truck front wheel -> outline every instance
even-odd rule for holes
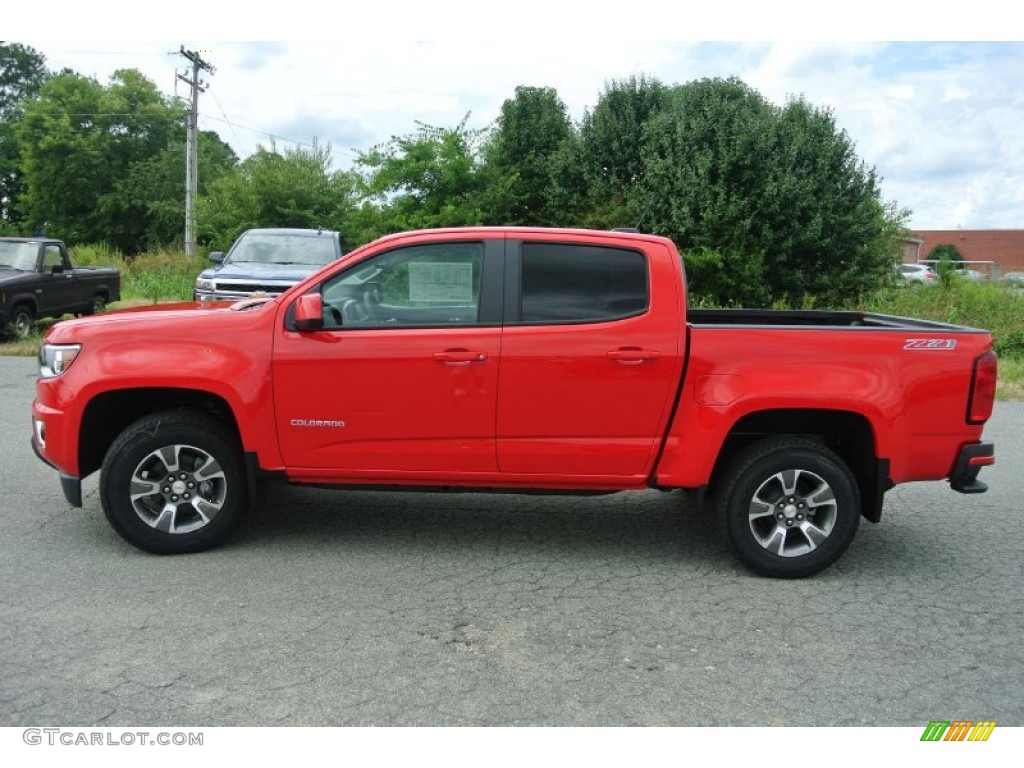
[[[26,339],[31,335],[34,325],[34,316],[32,310],[24,304],[20,304],[13,309],[10,316],[7,330],[10,335],[19,340]]]
[[[210,419],[188,411],[168,411],[147,416],[130,425],[113,443],[105,456],[100,476],[100,493],[103,510],[112,527],[126,540],[140,549],[159,554],[194,552],[211,548],[224,541],[239,522],[247,505],[246,479],[240,448],[234,438]]]
[[[829,449],[811,440],[797,437],[776,437],[761,440],[749,446],[734,459],[723,478],[718,504],[729,537],[740,560],[758,574],[780,578],[799,578],[817,573],[835,562],[849,546],[858,528],[860,515],[860,497],[856,480],[843,460]]]

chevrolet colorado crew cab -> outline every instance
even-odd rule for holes
[[[47,317],[59,317],[65,314],[90,314],[102,310],[108,302],[120,300],[120,274],[117,269],[98,267],[73,267],[65,245],[62,241],[48,238],[24,238],[0,237],[0,329],[17,338],[25,338],[31,334],[34,320]]]
[[[994,447],[981,436],[993,404],[997,365],[988,331],[860,312],[687,309],[687,284],[679,255],[671,240],[645,234],[528,228],[468,228],[403,233],[365,245],[275,298],[140,308],[57,323],[44,338],[32,417],[34,449],[57,470],[69,504],[82,506],[81,479],[99,470],[99,497],[108,521],[124,539],[149,552],[174,553],[207,549],[226,539],[254,495],[258,476],[271,473],[291,483],[341,487],[592,493],[682,488],[713,501],[740,560],[757,573],[779,577],[808,576],[832,564],[852,542],[861,517],[879,522],[885,491],[902,482],[944,479],[961,494],[983,492],[978,470],[994,461]]]

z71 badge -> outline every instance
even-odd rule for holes
[[[957,339],[906,339],[903,349],[908,350],[954,350],[957,345]]]

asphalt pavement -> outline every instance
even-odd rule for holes
[[[96,476],[84,481],[84,511],[66,505],[55,472],[33,456],[29,442],[34,360],[0,357],[0,431],[5,445],[0,474],[0,726],[530,725],[791,726],[849,725],[924,726],[931,720],[996,720],[1001,725],[1024,725],[1024,545],[1021,494],[1024,477],[1024,403],[999,403],[985,434],[996,443],[997,464],[981,473],[992,489],[985,495],[959,496],[941,482],[906,485],[889,493],[881,524],[865,524],[840,562],[815,578],[786,582],[755,577],[736,563],[709,513],[694,510],[681,493],[648,492],[587,498],[331,491],[265,486],[249,518],[228,544],[208,553],[167,557],[144,554],[119,539],[99,509]]]

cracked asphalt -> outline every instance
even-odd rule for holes
[[[650,492],[589,498],[348,492],[267,486],[240,532],[224,547],[198,555],[159,557],[137,551],[114,534],[99,509],[96,477],[86,480],[84,512],[66,506],[54,472],[36,459],[29,446],[29,412],[36,367],[30,358],[0,358],[0,429],[7,445],[0,467],[0,643],[0,726],[531,725],[791,726],[874,725],[921,727],[934,719],[993,719],[1004,725],[1024,726],[1024,569],[1021,490],[1024,468],[1024,403],[999,403],[985,434],[996,442],[997,464],[981,473],[992,489],[981,496],[959,496],[942,483],[912,484],[890,492],[881,524],[865,524],[839,564],[811,579],[787,583],[752,576],[734,561],[710,514],[692,509],[682,494]]]

